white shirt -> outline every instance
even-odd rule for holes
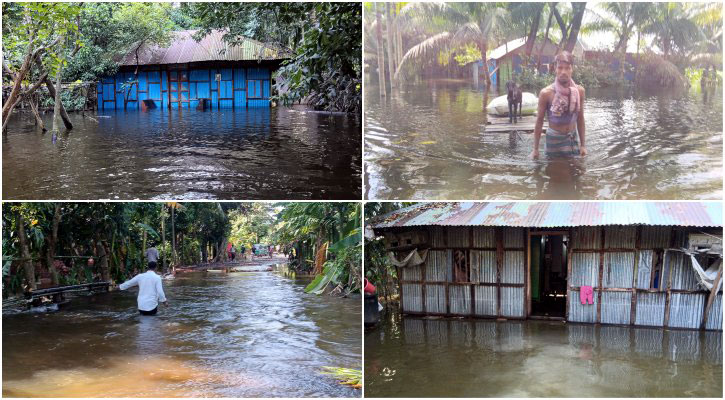
[[[139,310],[150,311],[157,307],[159,302],[165,302],[166,298],[163,290],[161,277],[153,271],[150,270],[144,273],[139,274],[130,280],[122,283],[119,287],[122,291],[134,286],[139,286],[139,291],[137,301]]]

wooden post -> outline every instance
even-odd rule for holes
[[[598,300],[597,305],[597,315],[596,322],[601,324],[601,308],[602,290],[603,286],[602,281],[603,277],[605,246],[605,241],[606,227],[601,227],[601,233],[600,244],[601,244],[598,276],[598,292],[597,296]]]
[[[566,282],[567,292],[566,303],[565,316],[565,320],[568,321],[569,310],[570,304],[569,306],[570,301],[574,301],[570,297],[571,293],[570,286],[572,272],[573,240],[574,230],[577,228],[569,228],[569,239],[567,249],[567,278]]]
[[[642,226],[638,226],[636,229],[635,250],[634,259],[634,265],[632,285],[631,311],[630,314],[630,325],[635,325],[636,313],[637,289],[638,279],[637,281],[638,273],[641,241],[642,231]]]
[[[704,328],[707,321],[708,315],[714,299],[717,295],[717,294],[722,276],[723,266],[721,261],[715,281],[713,283],[713,287],[710,292],[707,304],[705,309],[701,327]]]
[[[501,317],[501,304],[502,300],[501,291],[501,275],[503,259],[503,227],[495,227],[496,249],[496,263],[497,269],[496,273],[497,295],[497,317]]]
[[[524,254],[524,280],[523,311],[523,318],[525,319],[529,317],[530,311],[530,283],[529,285],[530,277],[530,265],[529,261],[530,255],[530,239],[528,235],[528,228],[522,230],[522,234],[524,242],[524,246],[523,250]]]

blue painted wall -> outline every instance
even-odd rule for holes
[[[173,70],[188,78],[188,82],[169,82],[167,70],[143,71],[138,73],[138,84],[131,88],[126,109],[140,109],[141,100],[153,100],[158,108],[169,108],[169,89],[171,89],[171,108],[195,108],[202,98],[211,99],[211,109],[243,107],[270,107],[271,69],[264,67],[251,67],[249,68],[226,68],[222,69],[208,68],[194,68],[187,70]],[[102,78],[97,84],[98,96],[98,110],[118,109],[124,109],[125,90],[122,86],[124,82],[132,81],[134,77],[133,72],[119,72],[114,76]],[[221,81],[215,80],[218,74]]]

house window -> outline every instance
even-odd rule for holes
[[[263,99],[263,80],[247,80],[247,99]]]
[[[466,283],[470,282],[469,276],[468,254],[468,250],[453,250],[453,283]]]

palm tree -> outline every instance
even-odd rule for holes
[[[415,60],[427,60],[438,56],[441,51],[446,51],[470,44],[475,46],[480,53],[485,66],[488,65],[486,55],[490,43],[490,38],[501,33],[507,25],[509,18],[508,10],[496,3],[409,3],[401,9],[401,24],[408,27],[412,25],[422,26],[431,31],[424,40],[410,48],[403,57],[395,73],[395,79],[399,79],[406,64],[410,63]],[[487,104],[488,91],[491,83],[490,73],[485,73],[484,110]]]
[[[620,79],[624,75],[624,62],[628,43],[636,28],[641,25],[646,18],[651,7],[651,3],[634,3],[612,2],[599,3],[599,10],[590,10],[595,17],[595,21],[586,27],[588,31],[601,31],[613,33],[616,37],[616,43],[613,52],[619,54],[620,66]],[[638,46],[640,39],[638,35]]]
[[[692,19],[688,9],[684,3],[655,3],[652,8],[651,18],[643,27],[644,34],[645,33],[654,35],[656,42],[663,52],[665,60],[671,55],[673,51],[684,55],[693,43],[697,43],[701,41],[705,38],[701,30]]]

